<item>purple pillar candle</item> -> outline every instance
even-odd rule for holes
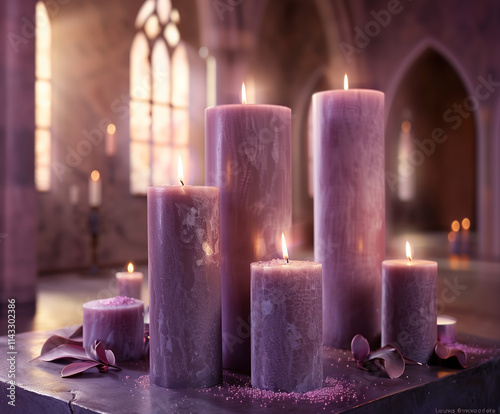
[[[132,263],[128,263],[127,272],[118,272],[116,275],[117,284],[120,297],[121,296],[125,296],[134,298],[141,299],[141,294],[143,277],[143,273],[134,271],[134,267]]]
[[[291,226],[291,109],[282,106],[241,104],[211,107],[206,109],[206,183],[221,188],[221,231],[223,364],[224,368],[246,371],[250,371],[250,264],[255,261],[272,259],[281,255],[280,240],[282,233],[288,234]]]
[[[132,298],[122,296],[118,296],[113,298],[91,301],[83,304],[83,345],[85,349],[89,349],[95,340],[102,342],[105,348],[112,350],[117,361],[138,360],[143,356],[144,340],[144,305],[142,301]]]
[[[387,260],[382,262],[382,346],[391,343],[399,344],[402,354],[406,357],[422,363],[427,363],[432,356],[437,339],[437,265],[436,261],[418,260],[411,260],[410,247],[407,243],[408,260]]]
[[[380,333],[381,263],[385,254],[384,233],[385,210],[384,187],[384,94],[378,91],[353,89],[349,90],[336,90],[316,93],[313,97],[314,170],[314,240],[315,260],[323,264],[323,332],[325,345],[349,350],[352,338],[360,333],[373,343]]]
[[[322,334],[322,264],[304,261],[289,261],[285,259],[275,259],[270,261],[251,263],[251,378],[252,386],[275,391],[304,392],[321,388],[323,379]]]
[[[169,388],[200,388],[214,385],[222,381],[221,328],[221,303],[219,218],[219,189],[215,187],[181,186],[148,187],[148,218],[149,291],[150,297],[150,374],[152,383]]]

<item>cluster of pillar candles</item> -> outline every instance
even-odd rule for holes
[[[313,94],[315,262],[289,260],[284,237],[290,235],[292,211],[291,154],[291,109],[282,106],[249,104],[222,105],[206,109],[206,186],[185,186],[180,162],[179,185],[151,187],[147,189],[150,322],[150,374],[152,384],[171,388],[196,388],[212,386],[221,382],[223,368],[251,373],[252,386],[276,391],[303,392],[320,388],[323,380],[323,345],[347,349],[356,334],[361,334],[374,344],[382,336],[382,344],[398,343],[406,357],[425,363],[431,357],[437,337],[436,314],[437,262],[412,260],[410,250],[406,260],[384,260],[385,203],[384,190],[384,93],[375,90],[343,89]],[[93,312],[137,306],[136,300],[117,299],[88,306]],[[97,317],[93,315],[86,324],[84,308],[84,332]]]

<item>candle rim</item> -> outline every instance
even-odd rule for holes
[[[385,260],[381,263],[384,264],[407,264],[409,268],[410,267],[415,267],[416,265],[427,266],[433,266],[438,264],[437,261],[428,260],[424,259],[412,259],[411,261],[406,258],[402,258],[400,259],[391,259]]]
[[[299,267],[304,267],[310,265],[318,266],[322,267],[322,264],[318,262],[306,260],[295,260],[289,259],[289,263],[285,258],[275,258],[273,259],[260,261],[251,263],[251,267],[266,269],[269,268],[274,268],[284,266],[282,267],[287,267],[291,265],[299,265]]]
[[[355,92],[359,93],[361,91],[368,92],[372,94],[380,95],[385,96],[385,93],[382,91],[374,89],[354,88],[350,88],[347,90],[342,89],[344,88],[341,88],[337,89],[332,89],[316,92],[313,95],[313,97],[319,96],[323,96],[333,94],[343,94]]]
[[[291,108],[287,106],[283,105],[270,104],[252,103],[245,103],[247,104],[239,103],[235,103],[233,104],[224,104],[211,106],[206,108],[206,111],[213,110],[217,108],[233,109],[241,107],[249,108],[266,107],[279,108],[283,108],[288,110],[291,111]]]
[[[151,189],[151,191],[160,191],[161,189],[170,188],[188,188],[186,187],[193,188],[202,188],[213,189],[217,189],[219,190],[220,188],[216,186],[202,185],[193,185],[187,184],[183,185],[179,184],[175,184],[169,185],[165,184],[165,185],[152,186],[148,186],[147,189],[148,193]]]

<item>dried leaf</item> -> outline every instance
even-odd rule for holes
[[[435,347],[435,352],[437,356],[441,359],[446,359],[450,358],[455,357],[460,365],[464,368],[466,367],[467,357],[466,353],[462,350],[456,348],[450,347],[438,341]]]
[[[43,345],[41,351],[41,356],[60,346],[61,345],[65,344],[83,346],[83,342],[71,339],[66,338],[58,335],[52,335],[52,336],[48,338],[46,342]]]
[[[83,341],[83,325],[80,325],[69,337],[69,338],[74,340]]]
[[[397,378],[401,376],[405,370],[405,361],[402,354],[397,349],[390,345],[387,345],[369,354],[367,358],[371,360],[376,359],[381,360],[385,370],[390,378]]]
[[[351,340],[351,350],[354,357],[358,362],[363,362],[366,356],[369,354],[370,350],[369,344],[365,337],[359,334],[358,334]]]
[[[64,358],[84,360],[84,361],[88,361],[93,360],[88,357],[83,347],[77,345],[67,344],[62,344],[56,348],[34,359],[40,359],[47,362],[53,361]]]
[[[82,362],[78,362],[72,363],[68,365],[61,370],[61,377],[65,378],[85,371],[94,367],[101,365],[97,362],[93,361],[84,361]]]

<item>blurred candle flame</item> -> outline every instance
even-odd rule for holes
[[[451,225],[451,227],[452,231],[457,232],[460,230],[460,224],[458,220],[454,220]]]
[[[286,259],[287,263],[289,263],[289,257],[286,242],[285,237],[283,232],[282,234],[282,242],[283,258]]]
[[[242,83],[242,87],[241,94],[242,104],[247,104],[247,100],[246,93],[245,83]]]
[[[98,170],[93,170],[91,173],[90,177],[92,181],[98,181],[100,178],[100,174]]]
[[[470,220],[468,218],[464,218],[462,221],[462,228],[465,230],[469,230],[470,226]]]
[[[406,241],[406,255],[409,261],[411,262],[412,260],[411,247],[408,241]]]
[[[178,156],[178,179],[182,186],[184,186],[184,178],[183,171],[182,160],[180,154]]]
[[[127,269],[128,273],[133,273],[134,271],[134,266],[132,262],[130,262],[129,264],[128,262]]]
[[[347,74],[345,74],[344,79],[344,90],[348,90],[349,86],[348,88],[348,78]]]

